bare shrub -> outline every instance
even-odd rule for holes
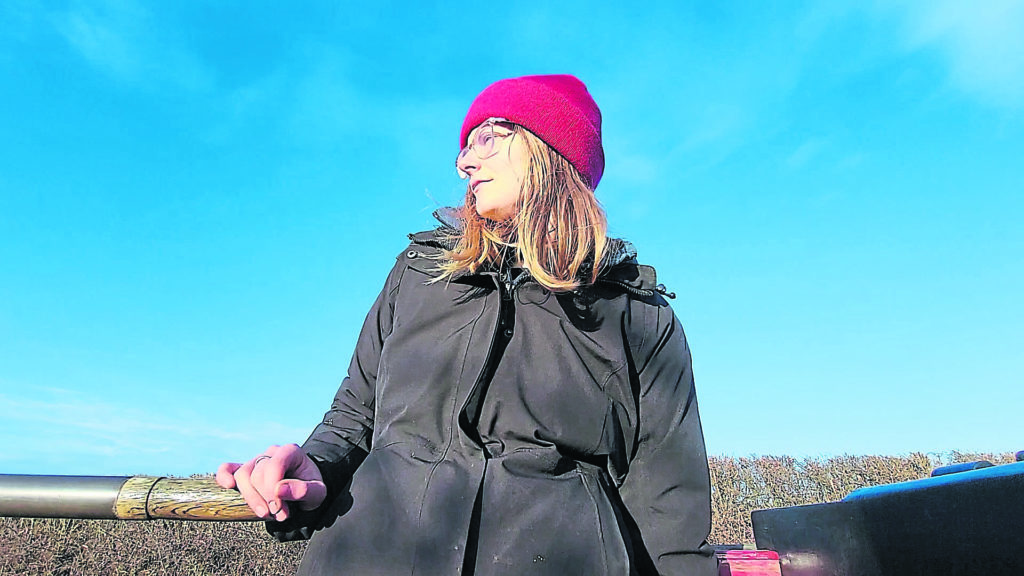
[[[968,453],[955,451],[945,455],[916,453],[905,456],[855,456],[849,455],[798,460],[788,456],[729,457],[713,456],[709,458],[712,487],[713,526],[710,538],[712,544],[750,544],[754,542],[750,514],[754,510],[840,500],[857,488],[925,478],[935,467],[955,463],[987,460],[997,465],[1014,462],[1014,454]]]

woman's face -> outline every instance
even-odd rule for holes
[[[510,124],[487,121],[474,129],[468,137],[468,143],[472,143],[458,156],[457,167],[461,174],[468,175],[470,187],[475,198],[475,207],[480,216],[497,222],[514,218],[526,170],[527,153],[522,138],[515,137]]]

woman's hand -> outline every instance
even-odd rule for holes
[[[297,444],[283,446],[271,446],[262,454],[245,463],[222,463],[218,469],[215,480],[221,487],[237,489],[253,512],[261,518],[283,521],[289,517],[289,502],[304,510],[316,509],[326,498],[326,488],[319,470],[316,465]]]

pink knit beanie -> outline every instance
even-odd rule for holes
[[[460,149],[466,145],[468,136],[475,127],[492,117],[504,118],[529,130],[562,155],[576,168],[592,189],[596,188],[604,170],[604,155],[601,136],[601,113],[583,82],[571,75],[538,75],[500,80],[490,85],[476,97],[469,110],[463,124],[460,137]]]

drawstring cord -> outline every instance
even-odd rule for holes
[[[638,288],[622,281],[607,279],[599,279],[598,283],[611,284],[621,288],[632,295],[642,297],[651,297],[658,294],[670,299],[675,299],[677,294],[668,291],[664,284],[658,284],[652,289],[648,289]]]

